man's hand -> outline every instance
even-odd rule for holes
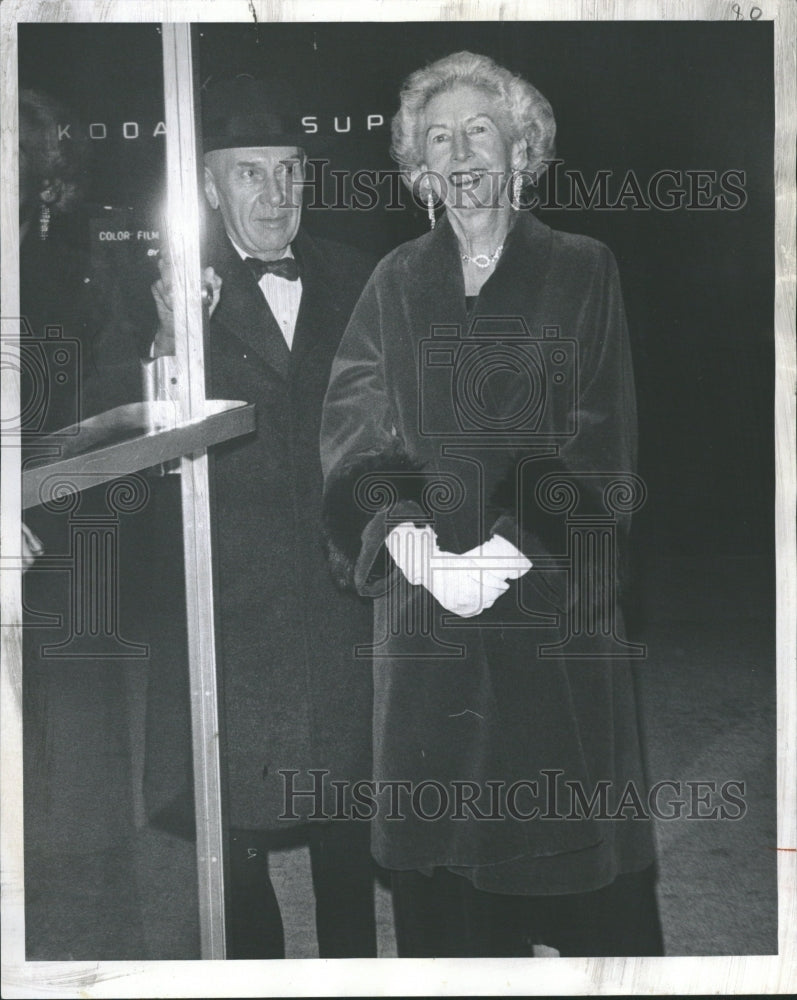
[[[151,287],[158,315],[159,324],[153,347],[152,356],[175,355],[174,317],[173,310],[173,277],[171,263],[167,256],[161,255],[158,259],[160,277]],[[211,317],[219,301],[222,283],[222,279],[216,274],[212,267],[206,267],[202,273],[202,285],[209,295],[208,307]]]
[[[44,547],[32,530],[22,523],[22,543],[21,547],[22,553],[22,571],[24,572],[31,567],[36,559],[44,553]]]

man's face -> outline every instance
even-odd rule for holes
[[[246,253],[264,260],[279,259],[295,237],[300,223],[304,173],[304,155],[298,147],[252,147],[211,151],[205,154],[205,192],[211,207],[220,210],[228,236]]]

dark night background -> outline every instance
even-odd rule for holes
[[[285,74],[328,136],[321,152],[333,170],[389,169],[389,125],[403,77],[427,61],[463,48],[485,53],[532,81],[550,100],[557,118],[557,154],[564,170],[581,172],[589,184],[599,170],[610,170],[609,192],[616,192],[629,169],[645,184],[659,170],[745,171],[747,203],[739,210],[540,209],[537,214],[552,227],[593,235],[611,246],[620,267],[633,342],[640,413],[640,471],[649,486],[649,500],[635,520],[640,562],[658,552],[772,552],[773,539],[773,297],[774,293],[773,92],[772,23],[648,22],[604,23],[487,23],[203,25],[199,31],[199,82],[237,72]],[[89,142],[93,155],[90,205],[71,223],[73,239],[85,242],[97,204],[132,209],[133,228],[158,228],[154,212],[162,194],[164,138],[151,135],[163,116],[160,25],[20,25],[20,80],[59,96],[75,110],[75,121],[106,123],[108,138]],[[305,225],[323,235],[381,253],[425,230],[427,216],[402,192],[403,209],[386,209],[390,189],[383,182],[379,206],[370,211],[306,209]],[[138,122],[139,138],[123,139],[123,122]],[[382,114],[385,126],[366,131],[368,114]],[[342,129],[350,118],[350,133],[333,134],[335,115]]]

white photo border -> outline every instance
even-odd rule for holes
[[[18,315],[17,102],[16,26],[21,22],[234,22],[462,20],[734,21],[748,7],[775,24],[775,248],[776,270],[775,307],[776,392],[775,399],[777,616],[778,956],[689,957],[614,959],[397,960],[283,960],[279,962],[26,962],[24,958],[24,907],[22,851],[21,588],[19,571],[3,568],[0,577],[3,606],[0,730],[2,757],[2,792],[0,818],[2,877],[2,997],[248,997],[322,995],[442,995],[775,994],[797,992],[797,564],[795,544],[795,182],[797,6],[792,0],[670,0],[530,0],[500,3],[495,0],[343,0],[69,0],[5,0],[0,7],[1,154],[3,183],[0,190],[2,254],[2,300],[7,315]],[[18,449],[4,449],[2,471],[2,545],[6,566],[19,556],[20,533]],[[3,371],[3,418],[18,409],[19,389],[10,373]]]

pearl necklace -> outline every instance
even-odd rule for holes
[[[472,257],[464,253],[461,256],[462,261],[468,263],[472,263],[481,269],[485,269],[496,263],[500,257],[504,248],[504,244],[500,244],[491,256],[484,254],[479,254]]]

